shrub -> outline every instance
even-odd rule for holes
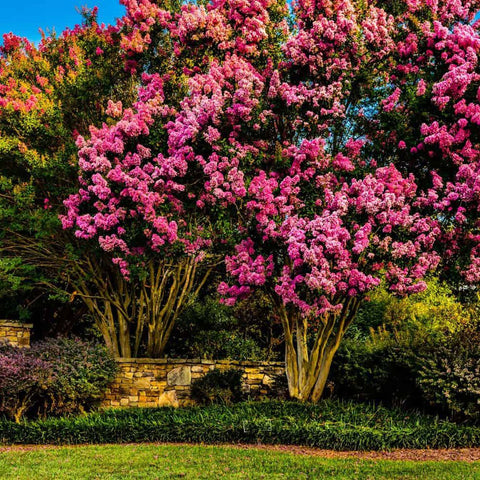
[[[413,346],[400,345],[394,341],[377,343],[347,340],[337,354],[333,364],[330,378],[333,394],[339,398],[361,401],[380,401],[390,405],[413,407],[418,407],[422,405],[421,393],[417,384],[418,372],[420,361],[418,357],[418,349]]]
[[[330,377],[334,395],[341,398],[365,401],[380,401],[393,405],[401,405],[423,409],[428,403],[430,408],[434,407],[439,413],[446,413],[446,409],[432,401],[433,389],[426,402],[425,389],[420,384],[420,370],[424,367],[425,359],[432,359],[438,349],[442,349],[452,336],[456,335],[464,329],[475,315],[467,306],[461,303],[448,286],[437,279],[431,277],[426,291],[403,298],[396,298],[383,285],[370,293],[369,300],[362,305],[355,320],[334,360]]]
[[[22,416],[38,404],[43,393],[50,388],[55,381],[55,376],[51,364],[31,355],[26,355],[25,351],[17,348],[2,346],[0,353],[0,412],[4,413],[6,416],[19,422]]]
[[[456,419],[470,418],[475,419],[480,419],[480,333],[478,329],[469,328],[451,337],[428,357],[423,358],[422,366],[419,372],[419,384],[424,398],[428,404],[436,410],[447,414]]]
[[[423,409],[426,405],[424,392],[419,383],[421,370],[427,360],[452,337],[464,329],[473,316],[469,308],[459,302],[449,287],[435,278],[430,278],[426,291],[403,298],[396,298],[382,285],[369,295],[370,299],[361,307],[357,317],[334,361],[330,378],[333,385],[333,394],[341,398],[349,398],[362,401],[380,401],[393,405],[401,405]],[[445,409],[437,409],[436,411],[445,413]]]
[[[186,335],[180,345],[172,346],[171,352],[173,351],[177,357],[190,358],[225,359],[234,360],[260,360],[265,358],[263,352],[253,339],[241,337],[238,332],[226,330],[204,330],[193,333],[190,337]]]
[[[167,356],[179,358],[198,358],[244,360],[267,360],[279,357],[278,344],[278,327],[272,317],[271,306],[261,296],[257,295],[246,301],[241,302],[233,308],[220,303],[212,296],[207,296],[197,301],[184,311],[175,325],[170,342],[167,347]]]
[[[383,285],[369,294],[369,300],[361,306],[353,324],[347,333],[347,337],[353,338],[370,339],[371,331],[381,329],[387,324],[390,334],[402,337],[409,336],[416,341],[422,340],[441,339],[446,332],[454,332],[463,327],[472,315],[471,311],[459,301],[449,286],[435,278],[429,278],[428,287],[425,291],[403,298],[394,297]]]
[[[223,371],[216,369],[212,369],[207,374],[192,382],[191,393],[194,400],[201,404],[211,404],[216,403],[229,404],[242,400],[242,384],[243,370],[231,369]]]
[[[432,412],[459,420],[466,419],[480,419],[480,332],[479,325],[472,322],[468,324],[459,325],[456,331],[446,332],[441,336],[423,337],[416,337],[407,331],[388,332],[382,329],[372,332],[369,339],[365,341],[349,339],[343,344],[334,360],[331,375],[334,395],[339,398],[363,401],[381,401],[388,404],[427,409]]]
[[[107,386],[114,378],[117,366],[115,361],[104,346],[76,339],[58,338],[60,339],[51,339],[35,344],[32,348],[31,354],[50,364],[54,374],[54,380],[50,385],[46,393],[47,397],[45,404],[45,413],[59,415],[83,412],[95,406],[101,398]]]
[[[0,349],[0,411],[18,422],[23,415],[62,415],[80,412],[91,409],[101,397],[107,385],[113,378],[117,367],[114,360],[104,347],[76,339],[52,339],[32,345],[31,350],[5,346]]]

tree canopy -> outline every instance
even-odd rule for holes
[[[111,260],[121,274],[120,283],[135,290],[105,323],[119,321],[129,344],[131,308],[135,306],[136,351],[146,328],[149,355],[161,355],[178,313],[206,282],[213,267],[224,259],[228,276],[218,289],[229,305],[259,289],[267,292],[282,321],[285,336],[287,372],[291,396],[304,400],[319,400],[335,353],[366,294],[383,281],[391,293],[401,296],[423,291],[428,272],[443,271],[452,280],[475,283],[480,279],[480,237],[478,233],[480,147],[479,142],[480,94],[478,1],[299,0],[291,10],[285,2],[274,0],[217,0],[179,5],[145,0],[123,0],[128,12],[116,30],[126,71],[137,80],[136,98],[130,104],[105,96],[106,121],[77,136],[79,179],[78,190],[65,200],[66,211],[61,217],[64,229],[73,231],[86,249]]]

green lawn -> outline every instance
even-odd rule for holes
[[[458,480],[480,479],[480,464],[457,462],[411,462],[384,460],[379,461],[348,459],[326,459],[316,456],[297,455],[283,452],[251,449],[247,450],[222,446],[121,445],[64,447],[22,451],[18,449],[0,453],[0,479],[33,480],[60,479],[65,480],[100,479],[104,480],[123,479],[173,479],[177,478],[196,479],[301,479],[396,480]]]

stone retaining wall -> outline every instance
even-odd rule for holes
[[[24,324],[16,322],[9,320],[0,320],[0,343],[7,343],[13,346],[23,347],[27,348],[30,347],[30,332],[33,325],[31,324]]]
[[[148,407],[171,406],[185,406],[193,403],[190,394],[192,381],[206,374],[209,370],[214,369],[226,370],[234,368],[244,370],[243,391],[251,397],[258,399],[278,396],[281,392],[275,384],[275,377],[285,375],[284,362],[249,362],[204,360],[196,359],[191,360],[173,359],[117,359],[119,366],[119,371],[116,378],[107,390],[102,404],[104,408],[115,407]]]

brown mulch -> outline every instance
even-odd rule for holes
[[[391,460],[414,461],[452,461],[475,462],[480,461],[480,448],[442,449],[397,449],[389,451],[339,451],[320,449],[312,447],[308,447],[287,445],[258,445],[236,444],[221,444],[216,446],[229,447],[246,450],[251,449],[263,450],[322,457],[323,458],[336,458],[345,459],[350,458],[370,460]],[[0,446],[0,453],[11,452],[23,452],[62,448],[77,448],[88,445],[63,446],[41,445],[24,445]],[[144,443],[140,444],[121,444],[124,445],[134,445],[139,446],[143,445],[172,446],[191,446],[200,444],[173,443]],[[207,445],[201,444],[203,446],[214,446],[216,445]]]
[[[269,445],[243,446],[239,448],[255,448],[264,450],[284,452],[303,455],[319,456],[325,458],[351,458],[373,460],[391,460],[414,461],[460,461],[473,462],[480,461],[480,448],[444,449],[397,449],[389,451],[341,451],[327,450],[310,447],[283,445]]]

